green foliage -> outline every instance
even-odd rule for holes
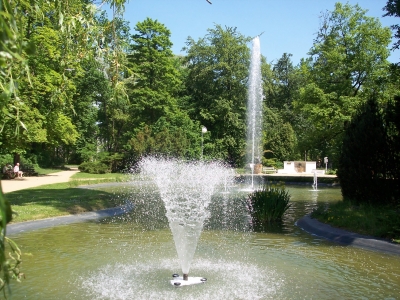
[[[157,21],[148,18],[142,22],[137,23],[135,29],[138,33],[133,35],[132,54],[128,57],[136,76],[135,83],[131,88],[130,97],[132,104],[132,114],[142,122],[149,125],[154,124],[160,118],[176,112],[177,108],[177,101],[176,96],[181,84],[178,71],[175,67],[174,57],[171,49],[170,32],[165,26]]]
[[[19,280],[24,274],[19,271],[19,266],[21,262],[21,252],[16,243],[10,239],[6,237],[6,227],[9,222],[11,222],[13,215],[10,202],[4,197],[0,183],[0,290],[6,298],[9,291],[6,289],[11,279],[15,279]],[[9,251],[7,256],[6,253],[7,251]],[[6,251],[6,247],[9,248]]]
[[[7,164],[13,164],[13,156],[9,154],[3,154],[5,155],[0,155],[0,166],[3,166]]]
[[[277,158],[272,158],[268,159],[264,157],[263,157],[262,161],[262,165],[265,166],[270,167],[274,167],[276,169],[283,169],[284,167],[283,161],[279,160],[275,159]]]
[[[290,123],[284,121],[279,112],[275,109],[273,110],[265,107],[264,112],[264,126],[263,130],[264,140],[264,158],[274,158],[278,161],[293,160],[297,144],[297,141],[295,133]]]
[[[166,118],[161,118],[152,126],[146,126],[137,128],[134,135],[128,143],[131,156],[134,160],[138,160],[140,157],[150,155],[165,155],[171,157],[182,157],[190,159],[197,158],[199,157],[198,145],[199,141],[198,135],[199,130],[195,123],[190,120],[187,116],[183,115],[182,118],[178,118],[174,120],[167,121]]]
[[[255,191],[250,194],[248,200],[248,207],[254,221],[261,223],[270,223],[281,219],[286,211],[292,205],[289,203],[290,199],[290,194],[286,191],[284,186],[277,186],[265,185],[260,189]]]
[[[288,116],[292,113],[292,103],[296,97],[297,94],[300,87],[301,77],[297,67],[294,67],[291,60],[292,54],[284,53],[280,59],[273,65],[273,68],[269,78],[265,78],[265,81],[273,81],[272,86],[268,89],[264,88],[265,92],[267,105],[270,108],[276,108],[280,110],[285,111]],[[287,118],[286,121],[290,121],[290,118]]]
[[[235,28],[225,27],[217,25],[212,29],[208,29],[208,34],[196,42],[192,38],[188,38],[187,42],[185,62],[188,72],[185,82],[186,92],[188,96],[187,100],[190,117],[208,128],[207,139],[204,144],[204,155],[225,160],[234,165],[240,165],[244,156],[245,142],[244,144],[246,116],[247,82],[250,53],[247,43],[251,39],[242,35]]]
[[[80,164],[78,168],[82,172],[93,174],[101,174],[110,173],[111,171],[111,169],[105,163],[101,162],[82,162],[84,163]]]
[[[369,203],[373,204],[382,203],[388,203],[394,200],[398,201],[399,193],[399,178],[393,178],[394,171],[397,167],[393,161],[392,152],[392,148],[388,141],[388,130],[389,126],[385,125],[385,118],[384,114],[379,107],[375,98],[371,98],[360,110],[358,114],[350,122],[346,129],[340,154],[339,163],[337,174],[340,181],[343,197],[346,199],[350,199],[356,203]],[[396,149],[398,154],[400,149]]]
[[[366,16],[366,11],[355,5],[336,3],[333,11],[327,11],[321,18],[321,25],[313,45],[309,53],[310,59],[302,61],[300,68],[302,75],[306,79],[294,103],[297,115],[305,119],[295,130],[298,134],[299,147],[302,152],[310,151],[320,157],[329,156],[330,162],[337,163],[339,148],[344,131],[343,125],[350,120],[360,105],[366,101],[370,95],[381,88],[377,85],[387,78],[387,73],[389,52],[388,47],[391,35],[389,28],[382,26],[378,19]]]
[[[335,169],[327,169],[326,173],[324,174],[331,175],[336,175],[337,174],[337,170]]]

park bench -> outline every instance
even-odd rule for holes
[[[23,176],[38,176],[38,172],[36,172],[34,167],[33,165],[25,164],[20,166],[20,170],[23,172]]]
[[[263,173],[275,173],[278,171],[273,167],[263,167],[262,170]]]
[[[7,164],[7,167],[6,168],[2,167],[2,177],[0,178],[7,179],[13,179],[15,178],[15,174],[12,166],[10,165],[12,164]]]

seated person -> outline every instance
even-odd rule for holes
[[[22,178],[23,172],[19,170],[19,163],[17,163],[14,168],[14,172],[15,174],[18,178]]]

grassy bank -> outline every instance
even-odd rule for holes
[[[348,201],[341,201],[335,204],[331,204],[327,207],[321,205],[312,213],[312,217],[324,223],[330,224],[331,226],[340,228],[361,234],[382,238],[389,239],[400,244],[400,220],[399,215],[400,207],[386,206],[354,205]]]
[[[83,189],[77,187],[81,185],[95,184],[107,182],[121,182],[129,179],[128,175],[120,174],[92,174],[78,173],[73,176],[69,182],[46,185],[28,189],[7,193],[5,196],[10,202],[15,213],[12,223],[41,219],[104,209],[117,206],[121,204],[121,200],[117,200],[125,197],[116,197],[114,193],[107,192],[99,190]]]

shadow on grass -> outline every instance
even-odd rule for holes
[[[18,215],[14,220],[17,222],[52,217],[70,214],[75,214],[84,212],[93,211],[114,207],[122,204],[122,199],[126,198],[121,196],[123,192],[119,193],[118,198],[115,192],[112,193],[100,190],[88,189],[83,189],[65,186],[65,188],[62,184],[52,185],[30,189],[23,190],[7,193],[6,198],[10,201],[12,208]]]

